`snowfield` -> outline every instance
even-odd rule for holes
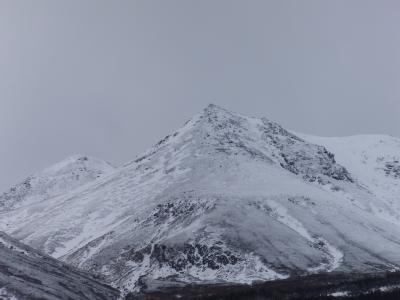
[[[338,271],[368,271],[397,269],[400,264],[400,229],[399,224],[400,166],[399,161],[400,141],[393,137],[374,136],[339,138],[321,138],[292,133],[272,121],[242,116],[211,104],[181,128],[164,139],[135,160],[115,169],[100,161],[86,165],[83,181],[72,180],[80,166],[79,158],[71,160],[52,169],[51,176],[40,175],[40,182],[52,182],[48,185],[33,180],[28,189],[22,184],[0,197],[0,229],[37,249],[86,270],[102,273],[111,282],[126,292],[178,283],[205,282],[227,282],[250,283],[257,280],[272,280],[298,274]],[[63,183],[57,183],[60,176]]]

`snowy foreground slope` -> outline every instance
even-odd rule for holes
[[[125,292],[180,282],[237,282],[250,283],[255,280],[271,280],[297,274],[337,271],[368,271],[397,269],[400,264],[400,231],[397,208],[399,173],[398,155],[400,148],[396,139],[391,140],[391,149],[381,162],[371,156],[382,152],[380,148],[355,150],[354,157],[349,157],[347,153],[353,153],[352,145],[363,147],[349,138],[348,149],[343,151],[327,140],[314,141],[311,137],[300,138],[267,119],[250,118],[210,105],[201,113],[190,120],[180,129],[168,136],[135,160],[91,182],[65,193],[47,197],[42,200],[27,200],[16,197],[18,205],[7,204],[0,212],[0,228],[20,240],[55,257],[84,269],[104,274],[108,280]],[[366,163],[371,172],[364,174],[361,156],[364,150],[372,154]],[[12,195],[1,198],[13,204]]]
[[[0,231],[0,299],[17,299],[21,300],[40,299],[91,299],[95,300],[104,299],[104,300],[117,299],[119,295],[118,291],[106,285],[88,273],[78,270],[39,252],[11,238]]]

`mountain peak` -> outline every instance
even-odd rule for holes
[[[210,103],[210,105],[209,103],[205,109],[206,110],[222,110],[223,108],[213,103]]]
[[[221,159],[236,157],[243,157],[257,161],[277,165],[290,172],[301,176],[308,181],[328,181],[332,179],[352,182],[353,180],[345,168],[336,163],[334,155],[321,146],[311,144],[291,133],[278,124],[267,119],[250,117],[232,112],[214,104],[209,104],[201,114],[195,117],[176,133],[160,141],[155,148],[136,161],[137,162],[154,155],[156,158],[181,149],[187,153],[191,151],[213,160],[217,156]]]
[[[21,183],[16,185],[3,194],[0,194],[0,210],[7,209],[17,206],[35,202],[37,198],[46,199],[54,197],[70,191],[105,175],[111,173],[115,168],[108,163],[99,159],[78,154],[69,157],[48,167],[41,171],[29,176]]]
[[[215,104],[210,103],[203,111],[203,114],[207,116],[214,115],[227,115],[231,116],[235,115],[235,113]]]
[[[247,123],[248,124],[256,125],[257,124],[262,124],[266,125],[271,126],[270,124],[274,124],[275,127],[281,127],[279,124],[272,122],[265,117],[259,118],[247,116],[227,109],[217,105],[211,103],[204,109],[201,115],[203,117],[205,116],[207,121],[210,123],[228,123],[234,126],[241,126]]]

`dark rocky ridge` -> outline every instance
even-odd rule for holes
[[[53,300],[68,299],[81,300],[85,299],[102,300],[108,300],[117,299],[119,295],[118,291],[102,282],[101,278],[77,269],[41,253],[27,246],[22,244],[0,232],[0,290],[2,291],[0,297],[13,296],[20,300],[29,300],[42,299]]]

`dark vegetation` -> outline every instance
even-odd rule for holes
[[[247,285],[226,285],[222,284],[214,285],[191,285],[184,287],[176,287],[166,288],[155,291],[146,291],[139,294],[131,294],[127,295],[126,300],[172,300],[180,299],[191,300],[280,300],[301,300],[310,299],[314,300],[337,299],[371,300],[374,299],[400,299],[400,272],[387,272],[389,273],[369,274],[357,274],[353,273],[341,274],[320,274],[255,284],[251,286]],[[349,296],[332,296],[331,293],[347,291]],[[385,291],[379,291],[380,287],[394,287]]]

